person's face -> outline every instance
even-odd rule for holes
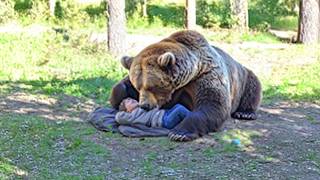
[[[127,111],[128,112],[132,112],[134,109],[138,107],[138,102],[136,100],[132,99],[126,99],[125,102],[125,107]]]

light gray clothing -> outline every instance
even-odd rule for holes
[[[161,127],[148,127],[144,125],[140,124],[128,125],[119,125],[115,120],[116,113],[118,112],[117,110],[110,108],[106,108],[98,107],[100,108],[96,108],[93,112],[91,112],[88,118],[89,122],[96,128],[101,131],[118,132],[123,135],[129,137],[157,137],[168,136],[169,130],[165,128]]]
[[[147,111],[143,109],[138,107],[131,112],[120,111],[116,114],[115,121],[121,125],[128,125],[141,124],[150,127],[162,127],[162,120],[165,113],[165,110],[161,110],[157,108]]]

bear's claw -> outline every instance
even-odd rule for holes
[[[232,118],[246,120],[256,120],[257,118],[257,117],[256,113],[252,112],[236,112],[232,114]]]
[[[175,141],[185,142],[194,140],[195,139],[198,137],[196,134],[192,133],[185,133],[177,131],[172,132],[174,131],[170,132],[168,135],[168,136],[170,140]]]

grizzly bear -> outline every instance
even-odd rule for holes
[[[186,30],[177,32],[162,40],[145,48],[136,57],[123,57],[121,61],[124,67],[129,68],[129,76],[113,87],[110,102],[116,109],[123,98],[130,97],[137,99],[141,107],[147,110],[155,108],[168,108],[177,103],[181,103],[192,111],[183,121],[170,131],[169,136],[170,140],[183,141],[189,141],[212,132],[218,131],[222,124],[231,116],[238,119],[253,120],[257,118],[256,112],[260,104],[261,98],[261,85],[255,74],[251,71],[237,62],[225,52],[218,48],[210,45],[207,41],[200,33],[193,31]]]

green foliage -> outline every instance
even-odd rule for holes
[[[19,12],[23,12],[27,11],[32,8],[32,4],[33,5],[31,0],[15,0],[14,9],[14,10]]]
[[[88,15],[92,18],[103,16],[105,16],[106,12],[107,5],[106,1],[102,1],[98,6],[92,5],[87,6],[84,10],[85,10]]]
[[[137,13],[140,17],[142,15],[142,11],[141,6],[143,2],[143,0],[125,0],[125,10],[127,18],[130,18],[133,14]]]
[[[128,28],[154,27],[156,26],[161,27],[173,27],[180,28],[184,26],[184,11],[185,9],[184,4],[178,3],[168,3],[161,1],[150,1],[147,7],[148,17],[146,18],[141,17],[141,1],[130,1],[126,7],[127,16],[128,20]],[[216,27],[222,27],[229,28],[233,26],[235,22],[231,16],[231,11],[229,7],[229,2],[220,0],[216,1],[199,0],[201,1],[197,1],[197,24],[207,28]]]
[[[295,9],[296,4],[297,6],[298,0],[254,0],[249,2],[249,26],[258,30],[262,30],[264,31],[269,28],[273,26],[274,22],[278,19],[282,17],[289,16],[297,16]]]
[[[283,30],[287,30],[298,31],[298,17],[296,16],[285,16],[283,17],[277,17],[273,23],[272,24],[272,28],[277,29]]]
[[[4,23],[13,18],[20,20],[22,23],[27,25],[36,22],[48,22],[56,25],[73,28],[89,26],[98,29],[106,28],[106,0],[100,3],[88,4],[80,4],[74,0],[56,0],[55,16],[51,17],[49,13],[49,3],[45,0],[5,0],[0,2],[1,7],[0,10],[0,23]],[[127,25],[130,29],[153,28],[158,29],[163,27],[178,28],[183,28],[184,24],[184,1],[169,1],[149,0],[147,6],[148,17],[142,17],[142,0],[126,0],[126,7]],[[297,24],[297,16],[296,7],[299,0],[253,0],[249,2],[249,26],[259,31],[267,31],[270,27],[284,29],[296,30]],[[225,28],[231,28],[236,24],[236,20],[231,15],[231,11],[229,1],[221,0],[197,0],[197,24],[203,27],[208,28],[220,27]]]
[[[65,12],[64,11],[61,5],[61,2],[59,1],[58,0],[55,4],[54,14],[56,18],[57,16],[58,19],[62,19],[64,15]]]
[[[16,0],[14,1],[7,0],[0,2],[1,7],[0,10],[0,23],[4,23],[10,20],[14,19],[19,20],[22,24],[27,25],[37,22],[40,23],[46,23],[53,24],[61,26],[73,28],[93,26],[97,29],[98,28],[106,28],[106,15],[105,17],[106,3],[104,1],[99,4],[95,4],[85,5],[80,4],[74,0],[57,0],[55,7],[54,17],[50,16],[49,11],[49,4],[47,0]]]
[[[205,0],[199,0],[196,5],[197,9],[197,22],[198,24],[202,24],[205,27],[210,28],[218,25],[219,19],[219,15],[217,14],[213,14],[217,8],[217,6],[215,2],[213,0],[212,4],[210,4]]]
[[[185,7],[176,5],[170,4],[159,5],[153,4],[148,6],[149,13],[148,14],[148,20],[149,24],[151,24],[157,20],[154,19],[160,19],[164,27],[165,26],[170,26],[179,27],[183,27],[184,23],[184,8]]]

